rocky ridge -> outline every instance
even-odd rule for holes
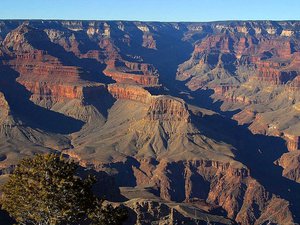
[[[159,200],[134,200],[127,202],[140,219],[140,223],[152,220],[164,221],[171,211],[183,220],[191,220],[191,213],[186,213],[176,205],[184,204],[189,207],[194,204],[196,208],[202,210],[205,202],[205,213],[223,224],[235,222],[243,224],[263,224],[269,221],[280,224],[297,222],[297,182],[289,183],[280,174],[271,172],[275,182],[282,182],[282,189],[263,176],[265,171],[277,171],[278,165],[284,168],[283,176],[298,182],[298,158],[296,151],[284,154],[280,159],[277,153],[268,151],[271,145],[261,146],[269,138],[250,134],[238,127],[231,131],[230,122],[220,114],[198,107],[204,99],[196,98],[194,94],[197,90],[209,88],[215,91],[214,98],[224,100],[223,110],[242,109],[234,118],[241,124],[249,124],[249,128],[253,133],[279,136],[288,140],[288,150],[296,150],[299,146],[297,115],[299,77],[298,72],[299,22],[236,22],[202,23],[160,23],[93,21],[2,21],[0,25],[0,50],[1,70],[0,89],[4,94],[1,98],[0,122],[3,126],[8,118],[12,118],[14,128],[7,129],[14,135],[1,134],[1,140],[7,140],[1,149],[2,165],[5,170],[13,165],[18,158],[36,153],[32,150],[61,151],[78,160],[82,166],[106,172],[114,178],[118,187],[149,187]],[[177,60],[174,49],[183,54],[191,54],[191,59]],[[279,139],[274,140],[276,150],[285,151]],[[175,81],[175,74],[168,69],[178,67],[177,78],[183,82]],[[153,210],[164,211],[159,218],[153,218]],[[258,168],[252,163],[256,160],[262,160],[263,168]],[[21,129],[25,137],[15,134],[14,129]],[[193,46],[194,50],[189,50],[180,46]],[[293,197],[285,189],[289,184]],[[13,152],[12,148],[25,150]],[[186,82],[188,88],[180,86]],[[283,112],[289,112],[287,116],[282,116]]]

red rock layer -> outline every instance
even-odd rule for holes
[[[231,165],[232,164],[208,160],[201,160],[179,161],[172,162],[165,160],[158,162],[153,159],[139,159],[137,165],[132,165],[129,170],[131,171],[137,186],[151,186],[158,190],[161,198],[168,201],[187,202],[191,202],[195,203],[204,201],[212,205],[219,205],[226,211],[229,218],[233,219],[239,223],[247,225],[254,224],[258,221],[262,223],[269,220],[279,223],[286,224],[293,222],[293,217],[290,211],[288,202],[270,194],[267,190],[254,179],[250,177],[249,171],[245,168],[238,168]],[[114,164],[108,165],[95,164],[93,165],[99,170],[110,168]],[[85,167],[91,163],[81,161]],[[124,180],[120,185],[126,186],[126,180]],[[122,163],[126,168],[126,161]],[[118,166],[123,167],[119,163]]]
[[[137,101],[142,103],[149,104],[149,107],[147,115],[148,119],[153,120],[173,121],[174,120],[179,121],[183,121],[190,122],[190,115],[188,111],[187,107],[184,101],[180,99],[175,98],[168,96],[153,96],[147,91],[141,87],[131,85],[121,84],[112,84],[108,86],[108,90],[112,95],[114,97],[118,99],[123,99]]]
[[[287,142],[287,146],[289,151],[293,151],[300,150],[300,136],[293,135],[289,134],[285,133],[287,134],[284,134],[284,137]]]
[[[60,59],[50,54],[46,51],[35,48],[32,42],[36,42],[32,39],[36,34],[39,42],[45,42],[45,45],[49,45],[49,41],[48,41],[45,33],[24,24],[19,27],[7,35],[4,44],[11,57],[3,61],[3,64],[8,65],[19,73],[17,81],[33,94],[32,98],[38,101],[45,100],[49,100],[52,102],[62,101],[68,99],[78,99],[82,100],[86,97],[94,98],[103,88],[103,85],[92,83],[81,79],[81,68],[74,66],[67,66],[62,63]]]
[[[274,38],[266,39],[268,38],[264,38],[262,39],[261,39],[259,44],[258,45],[258,53],[271,52],[277,57],[280,58],[285,59],[289,59],[292,55],[292,45],[290,40],[283,38]]]
[[[182,121],[189,122],[190,120],[190,115],[188,111],[187,107],[183,100],[165,96],[153,96],[151,100],[151,103],[148,112],[148,117],[150,120],[154,120],[173,121],[173,120],[178,121]]]
[[[50,83],[38,81],[37,82],[31,81],[25,81],[23,80],[19,82],[29,91],[33,94],[39,96],[40,100],[45,99],[51,99],[54,101],[59,101],[67,99],[79,99],[83,100],[84,97],[89,98],[96,98],[100,91],[105,89],[105,85],[101,85],[85,84],[87,85],[74,84]]]
[[[229,85],[221,85],[214,88],[214,93],[218,95],[222,96],[227,92],[231,90],[236,88],[235,86]]]
[[[18,72],[20,73],[20,80],[26,80],[43,79],[44,81],[53,82],[57,82],[61,81],[68,82],[77,82],[80,78],[80,70],[78,67],[70,66],[64,66],[58,59],[47,54],[47,52],[42,51],[38,50],[34,50],[29,53],[21,53],[16,55],[16,58],[9,61],[7,63]]]
[[[214,91],[214,96],[220,98],[225,101],[227,102],[236,103],[241,103],[245,105],[249,105],[253,103],[253,101],[246,96],[242,95],[235,95],[231,94],[230,90],[235,90],[237,87],[234,85],[220,85],[212,88]]]
[[[248,35],[239,37],[233,34],[214,34],[209,36],[197,44],[195,46],[191,59],[182,65],[189,64],[188,68],[198,67],[199,72],[204,73],[221,67],[226,69],[226,64],[239,66],[241,65],[254,66],[257,72],[253,74],[249,78],[277,85],[286,84],[287,82],[292,81],[299,73],[299,66],[300,62],[298,58],[298,53],[294,51],[291,41],[281,37],[268,38],[260,37],[256,39]],[[195,70],[191,70],[191,73],[183,67],[178,69],[178,77],[181,81],[195,75]],[[206,85],[210,80],[206,83],[199,79],[190,81],[192,86],[200,88]],[[228,73],[233,73],[229,69]]]
[[[134,69],[132,70],[127,72],[123,72],[117,67],[116,66],[116,62],[114,61],[111,61],[107,62],[107,67],[104,71],[104,74],[111,77],[119,83],[138,84],[148,86],[158,85],[158,76],[156,75],[151,74],[151,71],[146,70],[149,69],[149,65],[143,64],[131,63],[127,63],[125,64]],[[135,67],[138,70],[134,70]]]
[[[168,162],[163,159],[152,174],[157,176],[153,177],[154,181],[160,188],[160,196],[166,200],[185,201],[196,198],[201,199],[209,197],[204,190],[202,192],[197,189],[201,187],[204,189],[207,188],[205,184],[205,179],[212,179],[214,173],[216,175],[227,174],[238,179],[246,178],[249,174],[249,170],[248,172],[247,169],[239,168],[235,168],[228,164],[215,161],[207,160],[184,161],[174,162]],[[202,176],[202,180],[203,179],[201,184],[194,183],[194,179],[198,176],[200,182]],[[149,175],[149,171],[144,173]],[[136,178],[139,180],[139,177]]]
[[[217,48],[222,53],[230,53],[231,45],[230,45],[232,40],[231,39],[230,37],[221,34],[219,35],[214,35],[210,36],[203,41],[197,45],[195,47],[193,55],[197,57],[198,54],[202,54],[203,52],[212,50]]]
[[[258,220],[262,221],[269,219],[266,215],[272,212],[276,212],[273,221],[284,221],[288,222],[293,220],[290,212],[288,203],[282,199],[274,198],[256,181],[249,177],[249,170],[235,168],[228,164],[210,161],[191,161],[189,162],[175,162],[171,163],[165,162],[161,162],[153,175],[157,175],[155,179],[160,188],[160,194],[162,198],[169,200],[177,200],[181,199],[187,201],[190,199],[200,199],[204,198],[208,202],[213,204],[220,205],[228,212],[227,216],[234,219],[241,224],[253,224]],[[207,181],[211,182],[209,187],[204,184]],[[281,205],[281,208],[276,208],[276,205]],[[200,184],[200,177],[204,178]],[[257,205],[259,208],[259,213],[256,210]],[[260,217],[260,214],[265,215]]]
[[[249,170],[226,163],[208,160],[170,161],[162,161],[130,158],[137,163],[124,162],[126,170],[117,169],[123,163],[104,165],[95,165],[98,170],[106,168],[121,173],[125,171],[134,178],[136,185],[150,186],[154,185],[163,199],[178,201],[205,200],[210,203],[221,206],[227,211],[228,216],[243,224],[263,223],[272,215],[274,221],[283,224],[287,224],[293,221],[287,202],[272,195],[262,186],[249,175]],[[196,44],[191,63],[186,68],[190,69],[196,65],[201,68],[200,75],[210,72],[206,79],[193,80],[195,89],[208,85],[212,81],[223,79],[227,82],[213,82],[210,87],[215,88],[216,94],[224,96],[234,102],[253,103],[246,97],[231,95],[230,92],[239,87],[231,80],[248,79],[248,75],[237,78],[236,69],[242,66],[256,70],[249,76],[263,83],[279,85],[291,83],[294,88],[299,87],[299,75],[295,78],[299,63],[294,51],[293,43],[280,37],[274,38],[270,36],[280,34],[280,30],[273,27],[268,28],[250,23],[244,26],[234,27],[230,24],[206,25],[193,25],[191,29],[186,26],[183,30],[195,32],[208,32],[200,35],[191,35],[192,38],[207,37]],[[104,23],[99,27],[89,24],[88,28],[81,21],[62,21],[58,27],[62,32],[46,32],[51,41],[60,45],[68,52],[72,52],[79,58],[91,58],[108,65],[104,73],[116,80],[118,84],[109,85],[108,90],[115,98],[135,100],[149,105],[147,118],[151,120],[168,121],[180,121],[189,122],[190,118],[189,112],[184,102],[178,99],[167,96],[152,96],[146,91],[140,87],[120,84],[126,83],[150,86],[158,84],[158,74],[154,67],[146,63],[142,63],[141,56],[128,56],[134,58],[133,62],[126,61],[122,57],[116,43],[120,40],[128,47],[133,41],[131,35],[125,34],[126,26],[122,24]],[[66,99],[82,99],[86,97],[97,97],[99,87],[88,84],[80,79],[81,72],[79,68],[70,66],[64,66],[57,57],[49,56],[47,52],[35,49],[24,33],[42,40],[44,27],[40,31],[22,25],[8,36],[3,43],[14,59],[7,63],[20,73],[19,82],[35,95],[41,98]],[[149,33],[149,26],[137,26],[143,33],[143,47],[153,49],[158,48],[153,34]],[[291,137],[289,149],[295,150],[299,142],[299,138]],[[258,132],[262,132],[266,130],[264,123],[260,121],[258,116],[256,127]],[[183,79],[194,76],[198,68],[192,68],[196,70],[185,71]],[[93,166],[90,162],[80,161],[84,166]],[[88,48],[92,41],[98,50]],[[180,31],[182,25],[171,25]],[[249,115],[245,116],[245,122],[252,116],[251,111]],[[86,35],[86,38],[81,40],[78,35]],[[5,102],[0,98],[0,102],[5,108]],[[293,35],[285,30],[284,35]],[[120,34],[116,31],[114,27],[118,27]],[[82,51],[82,47],[87,47],[86,51]],[[124,175],[125,185],[128,179]],[[84,45],[85,39],[88,44]]]
[[[256,62],[257,68],[257,73],[254,78],[260,81],[266,82],[270,84],[277,85],[281,85],[287,83],[287,82],[292,80],[297,76],[297,72],[295,71],[283,71],[282,68],[285,67],[281,64],[277,62],[269,61],[259,61],[261,62]]]
[[[108,86],[108,90],[111,94],[114,97],[118,99],[123,99],[132,100],[144,103],[149,103],[151,100],[151,94],[147,91],[141,87],[131,85],[119,84],[112,84]]]

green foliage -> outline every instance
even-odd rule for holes
[[[91,225],[121,225],[123,221],[127,219],[128,215],[128,213],[125,207],[120,206],[115,208],[111,205],[110,204],[104,205],[102,201],[100,202],[98,201],[93,210],[88,215],[92,222]]]
[[[75,175],[78,165],[71,161],[67,161],[55,154],[48,154],[44,155],[37,155],[33,158],[27,158],[22,160],[16,168],[6,184],[2,188],[2,209],[6,210],[19,224],[48,225],[53,225],[68,224],[80,220],[86,216],[88,211],[95,206],[96,199],[91,191],[91,187],[95,181],[94,177],[89,177],[84,180]]]

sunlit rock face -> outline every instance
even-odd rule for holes
[[[299,66],[299,31],[296,27],[298,22],[238,22],[213,25],[211,27],[214,31],[196,43],[191,58],[179,66],[177,74],[177,79],[185,81],[190,90],[196,90],[208,88],[214,90],[214,99],[219,99],[224,101],[222,108],[224,110],[241,109],[242,111],[233,116],[241,124],[248,124],[254,133],[260,133],[282,137],[286,139],[289,149],[297,149],[297,144],[294,144],[293,138],[287,138],[288,134],[294,134],[296,140],[300,133],[299,122],[294,120],[298,117],[297,106],[299,102],[299,89],[298,83],[300,75]],[[252,114],[246,118],[245,116]]]
[[[249,22],[175,23],[108,21],[16,21],[0,21],[0,179],[11,171],[16,162],[23,157],[43,152],[62,152],[76,160],[83,166],[108,175],[103,181],[107,187],[113,187],[111,193],[122,201],[118,188],[129,199],[124,204],[132,209],[131,224],[155,221],[166,224],[170,223],[170,218],[181,223],[196,223],[195,219],[206,222],[225,224],[265,224],[269,222],[277,224],[291,224],[299,222],[299,186],[300,88],[300,23],[296,21],[290,22],[253,21]]]

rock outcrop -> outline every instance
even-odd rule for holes
[[[107,68],[104,70],[104,74],[113,78],[116,82],[120,83],[137,84],[148,86],[158,85],[158,75],[156,70],[152,67],[150,65],[138,63],[122,62],[109,61],[107,64]]]
[[[300,159],[300,152],[298,151],[294,151],[287,153],[283,154],[279,160],[275,162],[279,165],[284,169],[283,172],[283,176],[284,176],[299,183],[300,181],[300,165],[299,167]]]
[[[177,121],[182,121],[189,122],[190,120],[189,116],[190,117],[186,104],[180,99],[176,99],[171,97],[159,96],[154,96],[152,99],[151,104],[147,113],[150,120],[160,120],[164,121],[168,120],[168,121],[172,120]]]
[[[288,134],[284,134],[284,136],[287,142],[287,146],[290,151],[293,151],[300,150],[300,136],[292,135]]]
[[[177,77],[180,80],[187,80],[186,85],[192,90],[209,88],[214,90],[213,98],[224,101],[221,110],[227,110],[240,108],[243,111],[233,117],[241,123],[248,124],[253,132],[284,137],[283,133],[294,133],[296,140],[299,129],[299,122],[294,123],[293,118],[297,117],[298,112],[295,108],[299,101],[298,95],[299,91],[298,87],[299,67],[299,40],[297,37],[298,29],[289,32],[290,23],[277,23],[269,24],[267,23],[245,22],[242,27],[238,22],[233,24],[211,25],[212,33],[208,33],[206,37],[200,40],[195,45],[192,57],[178,68]],[[285,138],[290,149],[297,149],[295,141],[289,138]],[[245,116],[251,111],[252,113],[245,122]],[[198,33],[206,33],[204,29],[200,29]],[[283,112],[283,108],[288,112],[288,116]],[[285,96],[289,96],[288,100],[284,100]]]
[[[110,174],[104,180],[105,185],[97,191],[113,185],[133,190],[128,196],[137,191],[136,196],[123,203],[132,209],[133,223],[151,223],[170,224],[170,221],[195,224],[208,222],[224,224],[265,224],[269,222],[277,224],[291,224],[299,222],[299,136],[300,72],[299,21],[276,22],[268,21],[193,23],[166,23],[111,21],[38,21],[0,21],[0,174],[9,173],[19,158],[41,152],[53,152],[62,151],[78,161],[82,166],[95,169],[100,174]],[[211,103],[208,89],[215,91],[211,98],[216,101]],[[228,116],[232,116],[241,126],[237,126]],[[223,101],[219,111],[217,99]],[[287,146],[282,143],[282,139],[286,140]],[[281,176],[280,166],[284,170]]]
[[[129,219],[124,223],[128,225],[139,224],[151,224],[156,223],[168,225],[169,224],[179,223],[186,224],[186,223],[191,224],[208,223],[210,222],[216,224],[234,224],[234,222],[230,220],[216,215],[212,215],[208,213],[197,208],[190,207],[186,204],[182,204],[177,206],[156,200],[132,199],[124,204],[132,211],[129,215]]]
[[[143,88],[138,86],[131,85],[125,84],[112,84],[108,86],[108,90],[112,95],[114,97],[117,99],[123,99],[132,100],[144,103],[149,103],[151,100],[151,94]]]
[[[1,125],[3,121],[6,120],[10,113],[10,109],[8,103],[5,98],[3,94],[3,93],[0,92],[0,117]]]

